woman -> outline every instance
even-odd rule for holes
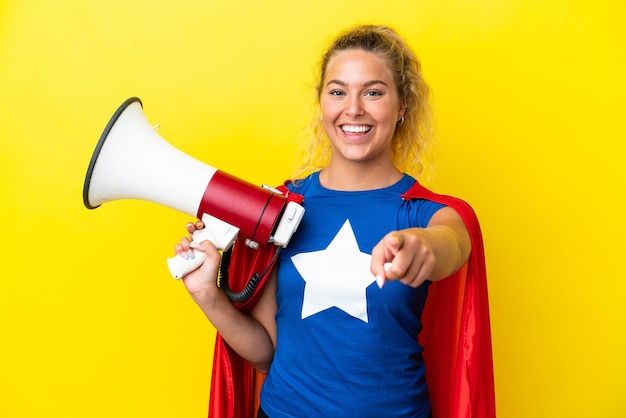
[[[287,248],[280,253],[279,261],[250,315],[239,312],[215,283],[221,255],[210,242],[192,243],[185,237],[174,250],[184,256],[191,247],[207,253],[207,262],[183,279],[190,294],[228,344],[259,371],[268,374],[262,389],[259,416],[273,417],[428,417],[431,412],[420,345],[417,339],[421,327],[420,318],[430,282],[447,278],[465,263],[471,251],[470,237],[460,216],[453,209],[424,199],[404,200],[399,197],[416,182],[406,171],[422,168],[417,163],[428,143],[428,91],[413,53],[392,29],[376,26],[359,26],[340,35],[323,57],[318,87],[320,115],[313,123],[318,125],[302,171],[309,175],[289,185],[292,191],[304,196],[305,217]]]

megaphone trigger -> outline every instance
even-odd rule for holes
[[[219,250],[225,251],[229,250],[236,240],[240,229],[209,214],[205,213],[202,217],[202,221],[205,225],[204,229],[196,229],[192,235],[193,241],[200,242],[207,240],[211,241]]]

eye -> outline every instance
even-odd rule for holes
[[[370,90],[365,93],[365,95],[371,97],[375,97],[382,96],[383,93],[381,91],[375,90]]]
[[[335,89],[330,91],[329,94],[333,96],[343,96],[344,94],[345,93],[340,90]]]

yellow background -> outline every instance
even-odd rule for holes
[[[90,212],[82,206],[83,179],[92,151],[109,117],[128,96],[140,96],[149,121],[162,124],[160,134],[175,146],[198,159],[257,184],[277,184],[290,174],[294,140],[310,114],[306,110],[315,62],[328,38],[352,23],[386,23],[400,29],[418,53],[435,94],[440,145],[436,190],[466,198],[478,212],[483,228],[488,266],[498,413],[499,417],[624,417],[626,287],[623,266],[626,233],[623,166],[625,133],[626,8],[621,0],[531,0],[319,1],[138,1],[0,0],[0,171],[2,270],[0,277],[0,417],[202,417],[206,415],[214,331],[189,298],[182,284],[171,279],[165,264],[189,217],[143,201],[117,201]]]

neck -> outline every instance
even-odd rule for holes
[[[320,182],[323,187],[334,190],[347,191],[354,191],[373,190],[388,187],[394,184],[401,179],[403,175],[396,167],[391,164],[387,166],[366,167],[362,164],[357,164],[339,169],[336,165],[330,164],[320,172]]]

